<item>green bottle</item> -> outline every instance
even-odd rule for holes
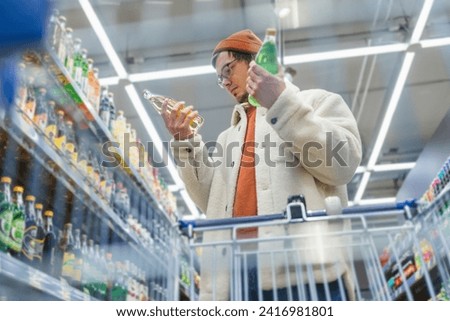
[[[12,256],[19,257],[21,253],[24,234],[25,228],[25,216],[23,196],[24,188],[21,186],[15,186],[13,189],[13,202],[14,200],[13,213],[10,235],[10,245],[9,249]]]
[[[10,243],[9,238],[9,234],[10,234],[13,215],[13,205],[11,199],[11,186],[10,188],[11,181],[11,177],[1,177],[0,190],[0,251],[5,252],[9,249],[9,245]]]
[[[256,63],[272,74],[277,74],[278,72],[277,48],[276,43],[276,29],[272,28],[267,28],[264,40],[262,45],[256,56],[255,61]],[[249,103],[256,107],[262,106],[260,104],[253,96],[249,95],[248,100]]]

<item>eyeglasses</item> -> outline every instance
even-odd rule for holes
[[[224,89],[225,88],[224,81],[225,80],[229,80],[230,76],[231,78],[232,68],[231,69],[230,65],[237,60],[236,58],[234,59],[223,66],[221,72],[218,76],[217,82],[218,86]]]

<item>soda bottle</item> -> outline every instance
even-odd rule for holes
[[[74,246],[73,250],[74,256],[74,262],[72,280],[72,286],[76,287],[77,289],[81,289],[82,285],[82,277],[83,261],[81,244],[80,229],[75,229],[74,234]]]
[[[45,134],[49,142],[53,143],[55,136],[56,138],[57,130],[57,124],[55,108],[55,102],[53,101],[49,101],[47,105],[48,108],[47,113],[47,124],[45,128]]]
[[[43,215],[42,217],[43,205],[40,203],[36,203],[35,207],[36,221],[37,231],[36,229],[35,250],[35,255],[34,259],[37,263],[38,266],[41,266],[42,262],[43,249],[46,235],[44,224]]]
[[[53,223],[53,219],[54,213],[50,210],[46,210],[44,213],[44,227],[45,235],[43,247],[42,260],[42,270],[45,271],[51,275],[56,276],[55,265],[56,264],[55,257],[55,250],[57,243],[57,239],[54,230]]]
[[[66,137],[66,129],[64,117],[64,111],[62,110],[58,110],[57,113],[57,119],[56,124],[57,128],[56,135],[54,139],[54,143],[58,149],[64,152],[65,151]]]
[[[74,244],[74,240],[72,230],[72,224],[67,222],[64,226],[63,231],[62,238],[59,244],[59,250],[62,255],[62,261],[61,276],[67,280],[69,284],[73,284],[74,268],[75,263]]]
[[[27,87],[25,105],[23,110],[24,114],[24,118],[26,122],[31,123],[31,120],[33,120],[35,114],[36,106],[36,99],[34,87],[33,82],[34,84],[34,78],[30,76],[29,78],[28,76]]]
[[[48,113],[48,109],[46,95],[47,91],[44,87],[39,89],[39,94],[36,101],[36,108],[35,113],[33,119],[34,124],[42,131],[46,131],[45,130],[47,126]]]
[[[32,263],[35,257],[36,242],[37,234],[37,226],[35,208],[35,197],[32,195],[27,195],[25,199],[25,228],[23,240],[22,245],[22,258],[27,262]]]
[[[65,16],[59,16],[58,21],[59,19],[59,26],[58,31],[56,37],[57,47],[56,52],[58,57],[60,61],[64,64],[66,53],[65,38],[67,30],[66,27],[66,22],[67,20]]]
[[[25,226],[25,222],[24,205],[23,196],[24,188],[21,186],[15,186],[13,189],[13,200],[14,204],[13,209],[13,216],[11,225],[10,238],[10,254],[14,256],[19,257],[22,249],[22,245],[24,234]]]
[[[277,74],[278,72],[277,48],[276,43],[276,30],[273,28],[267,28],[265,36],[263,43],[256,56],[255,61],[256,63],[272,74]],[[248,101],[253,106],[257,107],[261,106],[257,100],[249,94]]]
[[[99,69],[97,68],[92,68],[92,70],[89,75],[90,89],[89,96],[89,100],[91,103],[94,109],[97,113],[99,112],[100,96],[101,92],[101,88],[99,80]]]
[[[82,271],[82,275],[81,273],[82,278],[81,285],[82,289],[81,290],[85,293],[90,295],[93,296],[93,284],[92,267],[92,263],[89,256],[89,252],[87,236],[88,235],[84,234],[81,237],[81,253],[83,262]]]
[[[82,71],[83,65],[83,59],[81,49],[81,40],[80,38],[76,38],[75,40],[74,38],[73,58],[72,77],[74,81],[79,85],[77,86],[81,86],[83,70]]]
[[[73,127],[73,122],[69,119],[66,123],[66,140],[65,149],[67,153],[68,158],[75,164],[77,164],[78,154],[78,150],[76,141],[75,137],[75,133]]]
[[[106,128],[109,128],[110,122],[110,106],[108,94],[108,87],[104,86],[106,87],[102,87],[101,101],[100,102],[99,115],[104,124],[105,124]]]
[[[85,95],[87,94],[88,80],[88,75],[89,67],[87,55],[87,49],[83,48],[81,51],[82,58],[81,63],[81,71],[82,69],[81,82],[80,87],[82,91]]]
[[[56,53],[57,43],[57,36],[60,32],[60,22],[58,18],[60,14],[58,10],[54,8],[51,15],[49,20],[48,31],[49,38],[48,41],[50,45],[50,46]]]
[[[108,99],[110,107],[109,110],[110,111],[109,124],[108,129],[109,129],[111,133],[113,128],[114,128],[114,124],[116,119],[116,109],[114,101],[114,94],[110,92],[109,94],[108,92]]]
[[[9,238],[13,216],[13,206],[11,198],[11,177],[1,177],[0,182],[0,251],[5,252],[9,249],[9,245],[10,243]]]
[[[64,41],[65,47],[65,57],[63,61],[62,61],[65,67],[69,74],[70,75],[72,75],[73,67],[73,57],[74,45],[73,34],[73,30],[72,28],[68,28],[67,27]]]
[[[27,96],[27,80],[25,76],[25,72],[26,66],[24,63],[21,63],[17,66],[19,67],[18,74],[19,75],[18,79],[19,83],[18,85],[16,101],[16,105],[20,110],[24,110]]]
[[[165,99],[168,99],[167,110],[168,108],[169,113],[172,111],[175,105],[178,101],[172,98],[158,95],[153,95],[150,91],[145,89],[143,92],[143,97],[150,102],[156,111],[161,115],[162,105]],[[204,118],[202,116],[198,115],[191,121],[190,126],[193,130],[197,130],[202,126],[204,122]]]

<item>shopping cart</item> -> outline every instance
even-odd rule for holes
[[[450,192],[446,191],[432,205],[424,206],[411,201],[373,206],[358,206],[341,209],[333,204],[322,211],[307,211],[304,200],[300,197],[291,199],[284,213],[252,217],[206,220],[180,221],[180,229],[189,239],[191,281],[198,272],[201,285],[200,299],[219,300],[335,300],[337,292],[343,300],[446,300],[450,291]],[[258,227],[258,235],[250,238],[238,238],[240,229]],[[190,297],[197,298],[198,284],[191,282]],[[199,272],[196,267],[198,259],[201,263]]]

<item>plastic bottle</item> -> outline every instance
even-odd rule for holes
[[[161,114],[162,109],[162,105],[165,99],[168,99],[168,104],[167,106],[169,113],[172,111],[175,105],[178,101],[172,98],[163,96],[156,95],[152,95],[150,91],[145,89],[143,92],[143,97],[150,102],[156,111],[160,114]],[[202,126],[204,122],[204,118],[202,116],[198,115],[191,121],[190,126],[193,130],[197,130]]]
[[[11,198],[11,178],[5,176],[0,178],[0,227],[1,225],[0,234],[0,251],[5,252],[9,249],[9,243],[10,245],[9,236],[10,234],[13,215],[13,206]]]
[[[57,239],[54,230],[53,223],[53,219],[54,213],[50,210],[46,210],[44,213],[44,224],[45,236],[43,248],[42,259],[42,270],[45,271],[51,275],[56,276],[55,265],[55,250],[57,243]]]
[[[36,106],[36,99],[34,87],[33,82],[34,84],[34,78],[30,76],[29,78],[28,76],[27,87],[25,105],[23,111],[24,111],[24,115],[23,115],[26,122],[31,123],[31,120],[33,120],[35,114]]]
[[[66,123],[66,140],[65,149],[67,153],[67,155],[70,161],[71,161],[75,164],[77,164],[78,154],[78,149],[75,136],[75,132],[73,128],[73,122],[69,120]]]
[[[276,30],[273,28],[267,28],[264,40],[262,45],[256,56],[255,62],[259,65],[272,74],[277,74],[278,72],[277,48],[276,43]],[[257,100],[249,94],[248,101],[253,106],[257,107],[261,106]]]
[[[44,131],[47,126],[48,116],[48,108],[46,96],[47,91],[44,87],[39,89],[39,94],[36,100],[36,106],[35,113],[33,119],[34,124],[42,131]]]
[[[36,221],[36,226],[37,228],[36,231],[35,248],[34,261],[38,263],[36,264],[40,267],[42,263],[43,248],[44,246],[45,238],[46,234],[45,230],[43,217],[42,213],[43,209],[43,205],[40,203],[36,203],[35,207]]]
[[[58,149],[64,152],[65,151],[66,137],[66,129],[64,117],[64,111],[62,110],[58,110],[57,113],[57,119],[56,123],[57,129],[56,135],[54,139],[54,143]]]
[[[47,115],[47,124],[45,128],[45,134],[48,140],[52,143],[57,133],[57,124],[55,108],[55,102],[53,101],[49,101],[47,105],[48,106]]]

